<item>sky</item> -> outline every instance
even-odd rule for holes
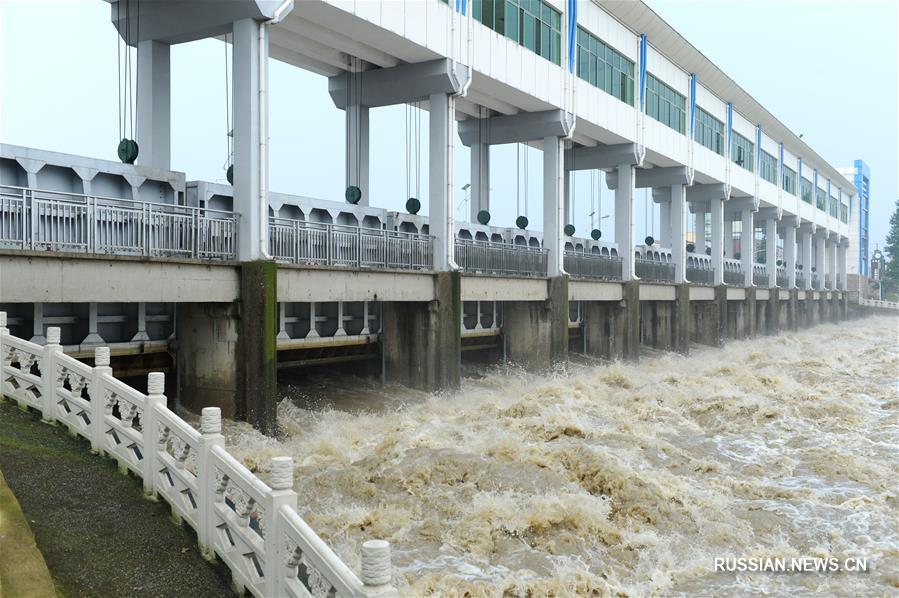
[[[685,1],[651,0],[647,3],[680,33],[834,166],[849,166],[859,157],[871,166],[871,245],[883,245],[895,200],[899,197],[899,98],[897,94],[897,38],[899,15],[896,2]],[[0,142],[113,160],[120,136],[118,122],[117,41],[106,2],[99,0],[0,0]],[[326,78],[272,60],[270,67],[270,184],[273,191],[342,201],[344,186],[344,117],[328,97]],[[185,172],[189,180],[225,181],[226,148],[225,46],[218,41],[204,40],[172,47],[172,169]],[[406,106],[375,109],[371,113],[371,202],[375,206],[402,211],[407,196],[427,196],[427,112],[421,116],[421,158],[406,167]],[[512,226],[517,215],[525,212],[537,230],[541,226],[542,152],[510,145],[494,147],[491,153],[491,225]],[[598,225],[610,239],[612,193],[586,171],[575,178],[573,219],[580,237]],[[454,177],[456,217],[467,220],[464,185],[469,182],[469,153],[456,138]],[[646,210],[648,203],[638,191],[636,206],[637,239],[649,233],[658,238],[658,215]]]

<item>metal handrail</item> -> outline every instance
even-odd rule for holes
[[[687,266],[686,271],[686,278],[691,283],[703,286],[710,286],[714,285],[714,274],[715,270],[712,268],[705,268],[693,266]]]
[[[622,258],[613,256],[566,250],[564,256],[564,267],[570,276],[578,277],[611,280],[620,280],[622,276]]]
[[[548,251],[542,248],[510,243],[455,238],[455,259],[461,270],[467,272],[475,272],[502,275],[546,276],[548,263]]]
[[[675,267],[673,263],[645,259],[643,258],[635,258],[635,273],[637,277],[643,280],[655,282],[673,282],[675,277]]]

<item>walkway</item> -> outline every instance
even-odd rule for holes
[[[114,462],[91,454],[85,442],[69,436],[64,428],[43,424],[36,415],[22,412],[11,402],[1,402],[0,407],[0,467],[30,524],[59,593],[68,597],[85,596],[190,596],[194,598],[233,595],[229,587],[230,575],[224,566],[218,567],[207,562],[197,552],[195,538],[185,529],[173,524],[167,504],[145,500],[139,480],[120,475]]]

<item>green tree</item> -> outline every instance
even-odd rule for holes
[[[885,289],[888,288],[894,291],[899,289],[899,200],[896,200],[895,209],[890,218],[890,226],[883,252],[887,258],[881,278]]]

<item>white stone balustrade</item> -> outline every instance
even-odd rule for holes
[[[164,373],[149,373],[146,395],[113,378],[108,347],[96,347],[93,368],[61,352],[59,327],[47,328],[47,345],[41,346],[8,334],[6,312],[0,312],[0,398],[15,400],[21,407],[38,410],[46,422],[58,422],[90,441],[92,450],[116,460],[120,468],[141,476],[146,494],[163,498],[170,505],[174,516],[195,529],[201,550],[207,558],[220,557],[231,570],[235,585],[258,597],[394,596],[389,544],[384,541],[367,542],[362,549],[362,580],[304,522],[297,512],[297,496],[293,489],[293,460],[288,457],[272,458],[270,484],[265,483],[227,452],[221,432],[221,416],[219,408],[203,408],[198,431],[166,407]]]

